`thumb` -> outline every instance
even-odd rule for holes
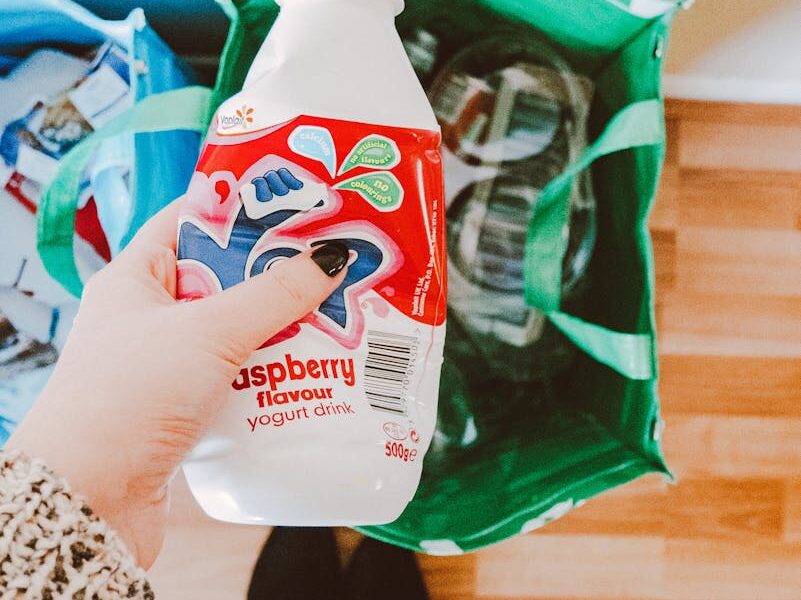
[[[304,317],[318,307],[343,281],[350,254],[348,248],[340,242],[329,242],[273,265],[269,270],[222,292],[191,303],[184,307],[193,312],[192,321],[198,324],[201,332],[223,343],[222,347],[228,349],[240,363],[252,352],[284,328]]]

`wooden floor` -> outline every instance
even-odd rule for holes
[[[475,554],[454,558],[420,557],[433,600],[510,600],[527,598],[545,600],[801,600],[801,108],[716,105],[673,102],[668,105],[669,154],[659,198],[651,220],[656,254],[661,361],[661,395],[667,427],[664,438],[666,456],[679,481],[671,486],[658,477],[646,478],[593,500],[544,529]],[[252,564],[267,533],[264,529],[224,525],[205,519],[180,487],[165,550],[151,574],[159,598],[170,600],[236,600],[243,598]],[[355,533],[342,533],[346,544],[353,545]]]

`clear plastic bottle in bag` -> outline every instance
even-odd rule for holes
[[[568,365],[574,352],[569,342],[559,335],[542,312],[527,305],[524,298],[524,255],[529,226],[542,190],[582,153],[586,145],[586,124],[593,86],[590,80],[573,72],[552,47],[534,40],[505,35],[479,41],[452,58],[440,71],[428,93],[443,131],[449,250],[449,307],[466,338],[452,348],[465,348],[464,361],[480,355],[489,368],[482,372],[486,378],[522,381],[553,378]],[[595,202],[588,173],[582,174],[571,192],[571,218],[566,232],[568,248],[563,265],[563,296],[567,302],[579,298],[595,237]]]

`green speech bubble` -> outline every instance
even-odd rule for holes
[[[336,185],[336,189],[353,191],[361,195],[364,199],[378,210],[386,212],[396,210],[403,200],[404,190],[397,178],[392,173],[382,172],[371,172],[351,178]]]
[[[355,145],[343,163],[340,169],[340,175],[360,166],[375,169],[390,169],[399,164],[401,156],[397,145],[393,140],[377,134],[373,134],[362,139]]]

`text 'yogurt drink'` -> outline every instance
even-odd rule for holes
[[[446,297],[444,216],[439,127],[395,31],[394,18],[403,8],[402,0],[280,0],[281,13],[251,67],[242,91],[220,107],[209,131],[183,206],[178,246],[179,294],[184,299],[198,298],[229,288],[320,242],[339,241],[349,248],[351,257],[344,284],[314,312],[268,341],[246,361],[231,388],[231,398],[218,422],[184,466],[194,496],[210,516],[227,521],[287,525],[381,524],[397,518],[415,493],[436,420],[436,404],[445,330]]]

